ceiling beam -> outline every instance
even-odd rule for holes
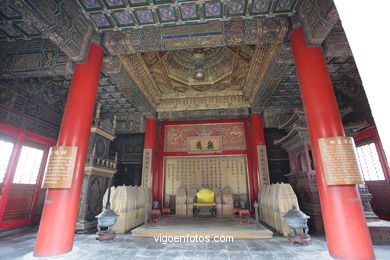
[[[269,43],[281,43],[285,37],[288,30],[288,22],[286,17],[275,17],[273,18],[264,18],[242,19],[230,21],[211,21],[200,24],[185,25],[172,27],[167,26],[136,29],[131,29],[121,32],[109,31],[104,34],[103,44],[110,55],[119,55],[130,54],[140,52],[161,51],[194,48],[245,45],[255,45]]]
[[[71,75],[73,72],[74,62],[53,43],[49,39],[37,38],[30,40],[20,40],[12,42],[3,42],[0,46],[0,78],[5,79],[20,78],[49,77],[60,75]]]
[[[100,36],[94,29],[93,24],[85,16],[82,12],[81,9],[75,0],[57,0],[59,1],[47,0],[38,1],[30,0],[14,0],[7,3],[14,10],[20,14],[23,20],[38,30],[43,38],[48,38],[54,43],[70,58],[75,62],[83,62],[85,59],[89,44],[92,41],[99,43]]]

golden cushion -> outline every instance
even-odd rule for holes
[[[214,201],[214,192],[212,190],[208,189],[202,189],[198,192],[197,193],[197,203],[205,204],[210,203],[215,204]]]

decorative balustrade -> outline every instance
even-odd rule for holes
[[[108,159],[96,158],[92,156],[88,156],[86,160],[86,165],[90,166],[103,167],[103,168],[116,169],[117,167],[117,161],[110,159]]]

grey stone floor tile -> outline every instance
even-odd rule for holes
[[[270,251],[267,247],[259,245],[260,246],[254,247],[248,247],[248,250],[251,252],[266,252]]]
[[[128,250],[130,251],[134,250],[135,251],[139,251],[140,248],[137,246],[133,244],[129,244],[131,243],[127,244],[125,242],[120,248],[124,250]]]
[[[103,250],[98,250],[91,255],[89,256],[83,256],[82,260],[83,259],[87,260],[88,259],[107,260],[118,259],[134,259],[135,257],[135,255],[129,254],[129,252],[117,250],[109,250],[111,251]]]
[[[154,250],[143,250],[141,251],[137,251],[137,254],[136,252],[135,256],[140,257],[140,256],[143,257],[154,257],[156,259],[161,255],[165,254],[164,253],[164,251]]]
[[[246,242],[245,240],[245,245],[249,247],[253,247],[262,246],[262,245],[259,241],[253,240],[247,240]]]
[[[226,244],[230,244],[243,245],[247,243],[246,241],[251,241],[255,242],[258,240],[254,239],[234,239],[234,241],[232,242],[225,242]]]
[[[218,260],[222,259],[224,260],[229,258],[229,252],[225,249],[218,251],[212,251],[206,252],[206,259],[213,259]]]
[[[202,243],[199,244],[195,243],[173,243],[168,245],[166,250],[170,250],[185,251],[205,251],[206,249],[206,244],[202,245]]]
[[[238,252],[236,251],[243,252],[248,251],[248,247],[245,245],[237,245],[233,244],[231,245],[227,245],[226,248],[229,252],[234,251],[235,251]]]
[[[179,251],[190,250],[193,248],[190,246],[183,245],[177,244],[171,244],[170,246],[169,244],[166,250],[170,250],[168,251],[174,250]]]
[[[148,260],[163,259],[161,258],[156,258],[152,256],[137,256],[133,259],[140,260]]]
[[[296,254],[291,253],[287,252],[283,252],[275,254],[277,257],[277,258],[282,259],[287,259],[285,260],[291,259],[297,256],[296,255]]]
[[[234,260],[238,260],[253,259],[253,257],[251,253],[247,251],[229,251],[229,259]]]
[[[184,252],[173,252],[167,251],[160,255],[159,256],[157,259],[165,260],[172,259],[174,260],[179,259],[185,259],[185,255]]]
[[[206,259],[206,251],[192,250],[188,250],[190,251],[185,251],[183,252],[185,260],[186,259],[194,259],[192,260],[201,259]]]
[[[286,248],[285,248],[278,244],[268,244],[268,242],[265,246],[269,251],[276,252],[281,252],[286,251]]]
[[[208,251],[213,251],[225,249],[226,251],[227,249],[231,244],[217,243],[206,243],[208,244],[204,246],[206,247]]]
[[[252,255],[252,259],[261,260],[272,260],[277,259],[277,256],[271,252],[257,252],[250,254]],[[289,258],[288,260],[290,260]]]
[[[163,251],[167,249],[168,247],[168,245],[166,245],[158,243],[153,243],[153,241],[151,245],[150,243],[145,246],[145,250],[149,250],[156,251],[156,250]]]

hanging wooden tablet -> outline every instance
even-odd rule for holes
[[[318,140],[326,184],[329,185],[339,185],[362,184],[364,183],[361,175],[357,159],[355,145],[352,137],[339,136],[341,137],[330,137],[322,138],[318,139]]]
[[[71,188],[77,152],[78,147],[72,146],[55,146],[50,149],[50,153],[48,163],[46,169],[45,177],[42,188],[64,188],[68,189]]]

